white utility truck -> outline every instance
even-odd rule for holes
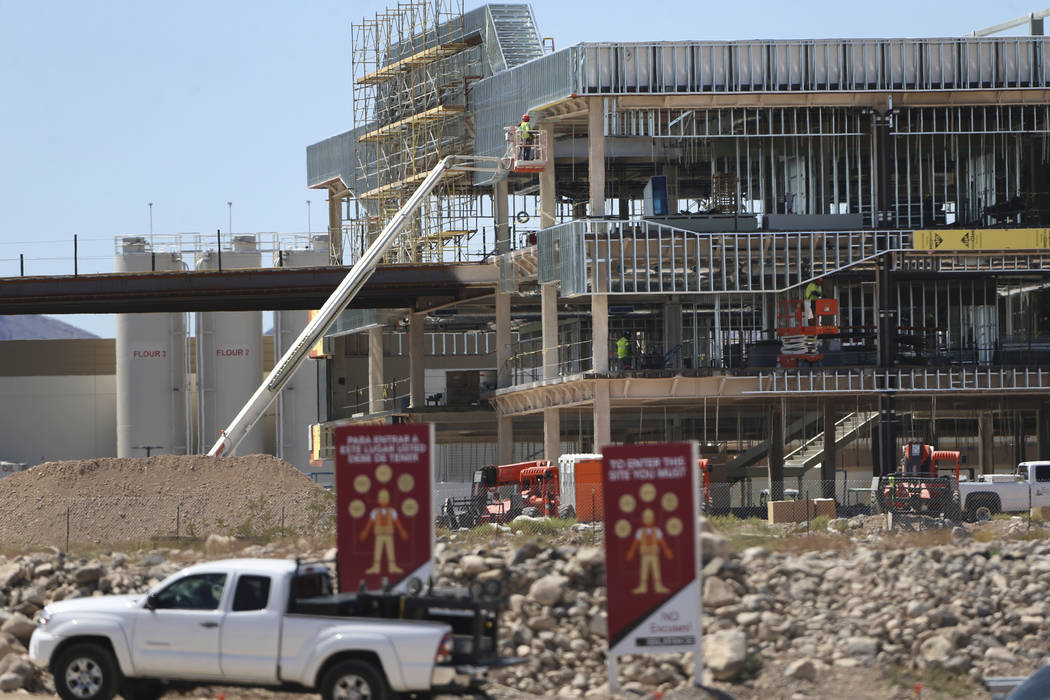
[[[964,516],[969,519],[984,520],[999,512],[1009,513],[1024,512],[1033,507],[1050,506],[1050,461],[1032,461],[1020,463],[1013,474],[983,474],[973,481],[961,479],[958,484],[961,505]]]
[[[497,656],[498,607],[458,589],[416,590],[414,594],[367,592],[334,594],[327,566],[286,560],[236,559],[193,565],[165,579],[147,594],[79,598],[47,605],[30,642],[30,659],[53,672],[56,691],[64,700],[108,700],[118,693],[128,700],[159,698],[167,685],[239,685],[318,693],[326,700],[338,698],[384,699],[398,694],[473,693],[484,680],[487,669],[520,661]]]

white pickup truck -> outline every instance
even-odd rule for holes
[[[1050,461],[1033,461],[1020,463],[1013,474],[990,474],[980,475],[975,481],[961,480],[958,485],[961,505],[964,516],[970,519],[982,520],[1000,512],[1026,512],[1031,507],[1050,506]]]
[[[108,700],[118,693],[128,700],[146,700],[163,694],[165,684],[265,686],[295,691],[319,692],[325,700],[340,698],[382,699],[401,693],[471,692],[483,681],[487,668],[519,661],[495,657],[498,609],[463,595],[418,591],[416,595],[365,592],[333,595],[327,567],[284,560],[240,559],[204,563],[184,569],[161,582],[149,594],[80,598],[47,605],[30,642],[30,660],[52,671],[57,693],[66,700]]]

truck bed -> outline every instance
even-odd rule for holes
[[[453,663],[483,666],[500,666],[517,662],[498,658],[498,601],[478,601],[464,589],[455,588],[435,589],[417,595],[365,591],[295,599],[289,605],[289,614],[341,617],[369,618],[389,620],[414,620],[445,623],[453,629]]]

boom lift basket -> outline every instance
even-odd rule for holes
[[[505,136],[508,146],[505,158],[508,162],[508,168],[511,172],[520,173],[539,173],[545,169],[549,153],[548,130],[532,130],[532,140],[525,144],[520,141],[517,127],[505,127]]]

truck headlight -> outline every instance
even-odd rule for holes
[[[39,619],[38,624],[40,626],[46,625],[50,622],[52,617],[52,613],[46,608],[44,608]]]

